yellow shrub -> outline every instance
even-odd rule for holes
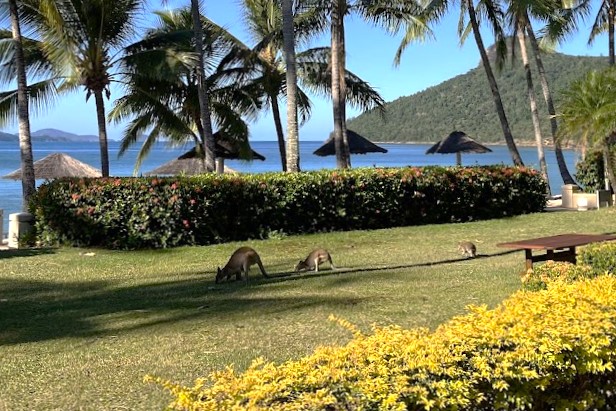
[[[616,357],[616,278],[603,276],[574,283],[555,282],[545,291],[533,292],[519,291],[492,311],[482,306],[470,307],[468,314],[453,319],[432,332],[425,329],[406,330],[395,326],[374,329],[370,336],[355,332],[353,340],[344,347],[322,347],[308,357],[278,365],[258,360],[245,372],[239,373],[229,369],[213,373],[207,380],[198,380],[193,387],[183,387],[151,377],[170,390],[174,398],[170,408],[185,410],[427,410],[576,410],[604,407],[609,394],[615,390],[614,361]]]

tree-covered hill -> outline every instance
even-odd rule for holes
[[[413,95],[399,98],[387,104],[386,116],[383,120],[377,111],[370,111],[348,121],[348,127],[374,142],[436,142],[455,130],[463,131],[480,142],[503,142],[503,135],[483,66],[480,64],[477,68]],[[501,72],[496,73],[498,85],[512,131],[517,142],[525,142],[534,141],[534,137],[526,88],[526,81],[522,65],[507,63]],[[560,99],[560,91],[589,70],[607,67],[607,57],[594,57],[574,56],[557,53],[543,54],[543,61],[554,98],[557,112]],[[551,140],[548,114],[533,60],[532,64],[533,76],[542,123],[543,138]]]

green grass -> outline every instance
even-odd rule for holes
[[[265,280],[254,266],[248,282],[213,283],[217,265],[223,265],[239,243],[150,251],[119,251],[75,249],[0,251],[0,410],[30,409],[37,410],[161,410],[171,398],[161,388],[141,382],[147,373],[187,384],[231,363],[241,370],[259,355],[276,362],[301,357],[322,344],[343,344],[350,339],[349,332],[326,319],[333,313],[368,331],[372,325],[398,324],[404,327],[434,327],[463,312],[468,303],[494,306],[520,287],[519,275],[523,269],[523,253],[495,247],[495,243],[567,232],[616,233],[616,208],[586,212],[554,212],[481,222],[287,237],[241,243],[251,245],[261,254],[265,267],[274,278]],[[291,268],[317,245],[328,248],[338,269],[292,275]],[[469,240],[477,243],[479,258],[465,260],[456,251],[458,241]]]

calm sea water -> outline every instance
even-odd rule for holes
[[[362,155],[353,155],[351,160],[353,167],[365,167],[380,166],[384,167],[438,165],[450,166],[455,164],[455,155],[426,155],[425,151],[431,146],[427,144],[379,144],[390,152],[385,154],[377,153]],[[34,159],[38,160],[51,153],[61,152],[100,169],[100,155],[98,143],[50,143],[36,143],[33,147]],[[256,173],[270,171],[277,171],[281,169],[277,143],[273,141],[256,141],[251,143],[253,149],[266,157],[265,161],[244,162],[231,160],[225,163],[239,172]],[[0,209],[4,209],[3,220],[3,229],[5,236],[8,230],[9,213],[21,212],[21,181],[0,179]],[[312,170],[336,167],[335,156],[319,157],[312,154],[323,142],[314,141],[300,142],[300,165],[303,170]],[[118,154],[119,142],[109,142],[110,160],[110,174],[116,176],[129,176],[133,175],[138,148],[129,150],[120,158]],[[162,142],[155,146],[148,157],[142,164],[137,174],[147,172],[177,157],[186,151],[190,147],[169,147]],[[482,154],[463,154],[462,159],[463,165],[513,164],[506,146],[489,146],[494,152]],[[18,143],[0,142],[0,177],[20,168],[20,156]],[[559,174],[553,150],[546,150],[550,181],[553,195],[561,192],[562,181]],[[532,147],[518,147],[526,165],[538,168],[536,149]],[[565,157],[571,173],[575,171],[574,165],[576,158],[576,152],[565,149]],[[37,184],[44,182],[37,180]]]

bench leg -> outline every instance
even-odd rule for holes
[[[526,271],[527,271],[533,267],[533,260],[532,251],[528,249],[526,249],[525,252],[526,264],[525,262]]]

